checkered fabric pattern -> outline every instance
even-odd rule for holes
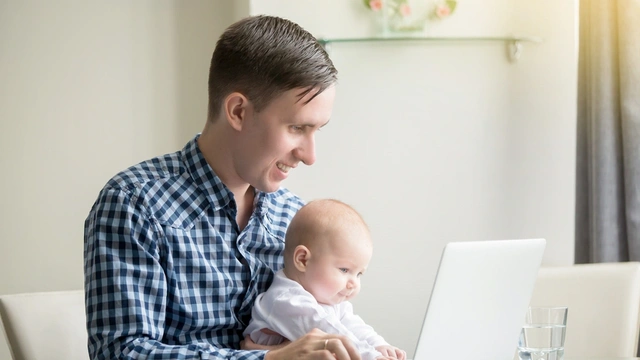
[[[254,299],[270,285],[274,272],[281,268],[285,232],[294,214],[304,203],[285,188],[273,193],[258,192],[254,201],[254,211],[245,229],[240,233],[235,220],[236,206],[233,195],[210,168],[199,149],[196,136],[180,151],[140,163],[118,174],[102,189],[85,222],[85,241],[84,256],[88,343],[91,359],[263,359],[265,351],[238,351],[244,328],[248,324]]]

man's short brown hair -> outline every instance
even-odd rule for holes
[[[265,108],[273,99],[286,91],[296,88],[302,88],[301,97],[312,91],[316,91],[315,96],[337,81],[337,72],[327,53],[314,36],[295,23],[278,17],[260,15],[242,19],[228,27],[218,41],[212,57],[208,82],[209,100],[209,120],[213,120],[218,116],[224,97],[233,92],[240,92],[250,100],[258,112]]]

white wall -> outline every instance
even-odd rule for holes
[[[526,46],[523,58],[516,64],[508,63],[502,43],[414,43],[333,45],[331,55],[341,74],[333,120],[318,136],[318,164],[309,168],[298,168],[287,185],[307,199],[332,196],[350,202],[363,213],[375,236],[375,254],[355,309],[388,340],[412,353],[440,252],[446,241],[538,236],[549,239],[545,264],[570,264],[573,259],[573,210],[575,99],[575,0],[461,1],[456,15],[428,31],[433,36],[474,36],[518,33],[542,36],[545,43]],[[140,160],[178,149],[202,126],[206,112],[206,80],[211,52],[221,31],[234,20],[247,14],[268,13],[291,18],[318,36],[354,36],[371,34],[374,25],[361,0],[299,1],[295,0],[189,1],[150,0],[130,2],[40,1],[5,0],[0,2],[0,154],[3,175],[0,185],[2,227],[0,234],[0,294],[82,288],[82,224],[103,183],[116,172]],[[0,358],[9,357],[0,339]]]
[[[206,115],[206,88],[209,60],[217,38],[236,16],[230,2],[205,0],[184,2],[159,0],[104,2],[75,0],[51,1],[0,0],[0,165],[3,173],[0,182],[0,219],[0,294],[36,291],[79,289],[83,287],[83,222],[101,187],[115,173],[143,159],[178,149],[203,127]],[[0,358],[9,358],[3,339],[0,339]]]
[[[541,36],[545,41],[540,44],[525,44],[523,57],[517,64],[507,61],[505,43],[475,42],[425,42],[331,44],[331,56],[339,71],[338,95],[332,121],[317,137],[318,161],[313,167],[297,168],[286,185],[305,198],[335,197],[353,204],[370,224],[374,237],[374,258],[363,280],[363,290],[354,302],[357,312],[393,344],[405,349],[412,357],[442,247],[449,241],[535,237],[545,237],[548,241],[544,264],[570,264],[573,260],[573,227],[576,70],[575,1],[492,0],[488,1],[461,1],[454,16],[427,29],[431,36],[496,36],[514,34]],[[373,31],[373,19],[360,0],[347,1],[303,2],[292,0],[255,1],[251,2],[251,14],[267,13],[290,18],[317,35],[343,37],[366,35]]]
[[[546,237],[548,241],[545,257],[545,264],[572,264],[574,259],[575,167],[577,99],[577,1],[538,1],[516,0],[514,4],[511,22],[518,33],[538,35],[544,39],[544,44],[525,47],[522,59],[510,69],[510,119],[508,126],[507,163],[509,167],[505,191],[509,199],[507,203],[508,227],[511,234]]]

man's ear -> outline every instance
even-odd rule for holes
[[[242,94],[238,92],[235,92],[228,95],[225,99],[223,104],[224,108],[223,109],[226,116],[226,119],[231,126],[233,128],[237,131],[241,131],[245,121],[247,117],[247,113],[251,110],[251,105],[248,99]]]
[[[293,263],[297,270],[301,272],[306,272],[307,263],[311,255],[310,250],[306,246],[302,245],[298,245],[294,250],[293,257]]]

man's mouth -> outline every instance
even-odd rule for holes
[[[287,173],[293,168],[290,166],[285,165],[281,163],[277,163],[276,165],[282,172]]]

